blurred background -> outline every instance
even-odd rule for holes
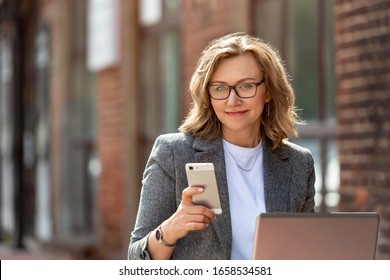
[[[390,259],[390,0],[91,0],[0,0],[0,258],[42,258],[75,259],[125,259],[130,235],[137,212],[142,173],[154,139],[161,133],[175,132],[186,114],[190,104],[188,84],[200,53],[210,40],[228,33],[242,31],[261,37],[278,49],[291,76],[301,114],[307,125],[299,127],[300,138],[291,140],[311,149],[315,158],[316,174],[316,203],[318,212],[343,211],[377,211],[381,218],[377,255],[377,259]],[[11,255],[15,250],[26,254]]]

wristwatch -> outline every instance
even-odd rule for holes
[[[157,228],[156,233],[156,240],[161,244],[167,247],[174,247],[175,245],[176,244],[169,243],[163,240],[163,233],[161,227],[161,225]]]

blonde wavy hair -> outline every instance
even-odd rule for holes
[[[272,99],[264,105],[269,107],[263,110],[262,120],[259,130],[267,136],[272,141],[274,149],[280,146],[283,140],[289,136],[297,136],[296,125],[301,122],[298,119],[297,110],[294,105],[295,97],[286,69],[278,53],[273,47],[256,37],[241,32],[227,35],[223,37],[211,41],[203,51],[198,61],[196,69],[190,81],[189,90],[193,100],[189,113],[178,130],[184,133],[207,140],[211,140],[215,139],[221,135],[221,124],[216,115],[212,107],[207,87],[213,75],[223,59],[241,55],[248,52],[253,54],[265,79],[265,85]]]

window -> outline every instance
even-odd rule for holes
[[[332,15],[333,1],[307,0],[256,0],[254,4],[253,25],[254,33],[280,50],[282,57],[285,61],[288,70],[292,77],[292,83],[296,96],[296,106],[301,109],[301,118],[308,124],[298,128],[300,138],[291,140],[310,149],[314,156],[317,179],[316,180],[316,204],[319,211],[330,211],[337,206],[339,198],[338,192],[339,180],[339,166],[337,154],[337,144],[334,138],[335,130],[334,64],[333,41],[333,22]]]
[[[15,215],[15,204],[14,200],[15,196],[16,183],[14,177],[15,162],[13,152],[15,143],[14,134],[15,127],[13,122],[14,114],[13,105],[15,101],[13,93],[14,71],[13,65],[14,61],[14,55],[12,47],[13,42],[10,37],[1,34],[0,43],[0,200],[0,209],[1,207],[0,226],[1,234],[0,239],[5,237],[3,235],[13,236],[16,234]]]
[[[180,52],[179,45],[180,41],[179,32],[179,15],[180,1],[176,0],[142,0],[140,3],[140,20],[141,32],[140,53],[141,57],[140,72],[140,101],[141,105],[140,116],[140,131],[143,149],[147,154],[141,156],[145,160],[152,144],[157,135],[168,132],[175,132],[179,126],[180,118],[179,110],[180,106]]]
[[[69,47],[69,56],[71,61],[67,70],[69,80],[66,98],[63,105],[64,109],[62,114],[61,141],[61,186],[59,192],[59,204],[57,232],[60,238],[65,240],[84,237],[90,241],[90,234],[94,232],[96,210],[95,203],[95,178],[90,169],[94,160],[95,118],[95,100],[93,74],[87,71],[86,63],[87,31],[86,20],[87,16],[87,1],[69,1],[70,17],[68,18],[70,26]]]

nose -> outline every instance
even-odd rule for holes
[[[227,100],[227,105],[230,106],[235,106],[241,102],[241,98],[239,98],[239,97],[236,93],[235,89],[233,88],[232,87],[229,95],[229,96]]]

